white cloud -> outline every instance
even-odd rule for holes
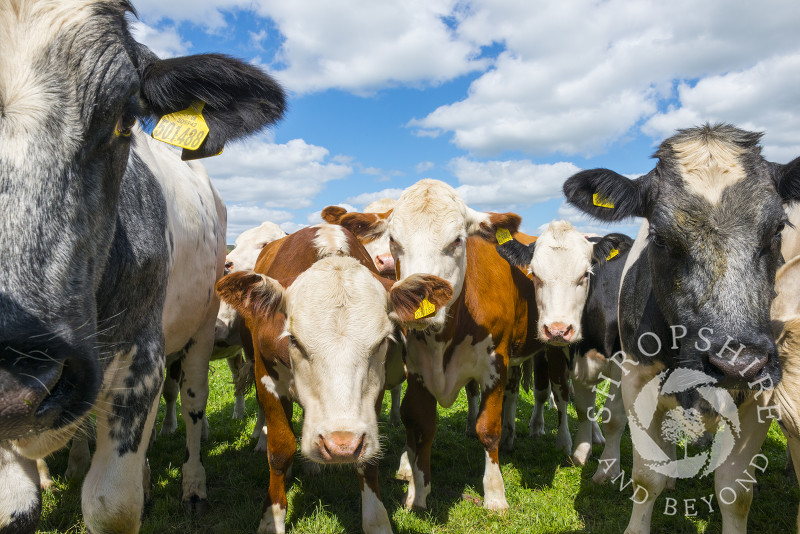
[[[347,202],[354,205],[362,207],[362,208],[375,201],[385,198],[398,199],[404,190],[397,188],[391,188],[372,193],[363,193],[356,196],[347,198]]]
[[[325,186],[327,182],[344,178],[352,173],[351,167],[330,161],[328,150],[323,147],[307,144],[303,139],[295,139],[283,144],[274,144],[266,135],[227,146],[223,155],[203,161],[224,201],[237,203],[256,202],[267,208],[297,209],[310,206],[313,199]]]
[[[167,26],[161,29],[149,26],[138,20],[133,20],[130,25],[132,36],[139,42],[145,45],[161,58],[168,58],[186,54],[187,50],[193,45],[189,42],[183,41],[176,27],[172,26]]]
[[[165,18],[169,18],[176,22],[187,21],[212,29],[220,29],[226,25],[222,10],[230,9],[236,7],[247,7],[249,2],[240,0],[135,0],[135,5],[138,15],[143,21],[152,22],[157,22]]]
[[[800,155],[800,138],[797,131],[797,89],[800,85],[800,51],[793,54],[778,56],[759,62],[751,68],[701,79],[693,87],[683,82],[678,88],[679,107],[674,107],[649,119],[643,127],[643,132],[660,139],[672,135],[676,129],[705,122],[729,122],[746,129],[767,132],[763,141],[765,156],[779,162],[785,162]]]
[[[309,225],[292,222],[287,222],[279,225],[282,230],[288,234],[290,234],[308,226]]]
[[[418,163],[415,168],[416,172],[418,173],[422,173],[427,171],[435,167],[435,163],[431,161],[425,161]]]
[[[485,209],[517,209],[521,206],[539,203],[562,196],[561,186],[568,177],[581,170],[572,163],[562,162],[551,164],[535,164],[528,160],[493,161],[481,162],[462,157],[451,160],[449,167],[461,185],[457,189],[467,204]]]
[[[776,67],[769,76],[754,81],[753,97],[756,101],[778,91],[790,99],[796,84],[775,79],[785,75],[790,79],[797,77],[797,67],[790,73],[776,69],[800,50],[796,35],[795,2],[787,0],[771,3],[769,8],[754,2],[705,1],[678,0],[674,2],[624,0],[526,3],[512,1],[474,0],[456,32],[463,40],[484,44],[501,41],[506,48],[492,68],[472,83],[465,100],[444,106],[409,124],[423,134],[438,134],[441,130],[452,132],[456,146],[484,155],[514,149],[533,154],[590,154],[600,152],[617,140],[623,139],[637,124],[655,114],[674,94],[674,80],[694,80],[752,68],[765,57],[775,57]],[[785,110],[785,124],[798,123],[798,104],[795,99]],[[744,121],[759,116],[758,110],[748,108],[742,114]],[[769,125],[793,134],[797,140],[797,132],[776,122]],[[690,112],[675,115],[676,119],[691,120],[696,117]],[[726,94],[717,96],[717,102],[725,102]]]
[[[408,0],[391,2],[384,1],[342,0],[331,2],[327,0],[287,1],[261,0],[254,3],[257,12],[274,20],[285,40],[276,61],[286,67],[280,73],[280,80],[291,90],[302,93],[337,88],[360,93],[367,93],[387,86],[403,84],[420,85],[437,84],[475,70],[483,70],[489,63],[476,57],[481,50],[473,43],[459,38],[442,19],[457,16],[458,0]]]
[[[233,243],[236,237],[246,230],[258,226],[263,222],[268,221],[276,223],[286,222],[291,220],[293,215],[287,211],[270,209],[253,203],[246,204],[228,203],[227,208],[228,223],[227,228],[227,243]]]

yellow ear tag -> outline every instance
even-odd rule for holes
[[[171,145],[191,150],[197,150],[209,133],[209,129],[202,115],[204,101],[195,101],[187,109],[165,115],[158,122],[152,133],[153,138]]]
[[[606,208],[614,208],[613,202],[609,199],[604,197],[599,193],[593,193],[593,205]]]
[[[607,261],[609,261],[615,257],[619,254],[619,250],[617,249],[612,249],[606,258]]]
[[[434,304],[427,300],[427,298],[423,298],[421,302],[420,307],[415,311],[414,318],[417,319],[421,319],[428,316],[432,314],[437,310]]]
[[[498,228],[496,232],[496,236],[497,242],[501,245],[513,239],[512,238],[510,231],[504,228]]]

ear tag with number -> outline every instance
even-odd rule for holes
[[[619,254],[619,250],[617,249],[612,249],[606,258],[606,261],[609,261],[615,257]]]
[[[421,302],[420,307],[415,311],[414,318],[417,319],[421,319],[428,316],[432,314],[437,310],[434,304],[427,300],[427,298],[423,298]]]
[[[609,199],[603,196],[599,193],[593,193],[593,203],[595,206],[607,208],[614,208],[613,202]]]
[[[512,240],[512,236],[509,230],[502,228],[498,228],[496,232],[496,236],[497,242],[501,245],[511,240]]]
[[[152,137],[163,142],[189,150],[197,150],[209,133],[209,128],[201,114],[205,103],[201,101],[195,101],[186,109],[165,115],[158,122],[152,133]]]

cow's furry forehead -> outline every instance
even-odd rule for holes
[[[390,219],[390,231],[392,235],[404,233],[404,229],[426,228],[430,230],[431,236],[439,234],[464,232],[466,227],[467,207],[456,190],[446,183],[437,180],[423,179],[405,190],[396,203]],[[456,236],[446,235],[442,239],[449,239]]]
[[[557,279],[561,277],[574,277],[577,273],[582,275],[591,264],[592,246],[583,233],[579,232],[567,221],[552,221],[536,241],[536,245],[531,262],[534,273],[541,279]]]
[[[334,338],[341,341],[345,339],[355,343],[372,343],[388,336],[393,329],[388,316],[388,300],[386,291],[369,270],[350,256],[329,256],[319,260],[297,278],[287,290],[287,314],[290,330],[310,348],[317,342],[327,344]]]
[[[88,0],[7,0],[0,3],[0,42],[4,43],[0,57],[0,133],[9,147],[9,156],[24,156],[32,143],[43,143],[43,138],[50,139],[52,144],[75,148],[81,141],[82,133],[75,125],[87,128],[94,114],[114,111],[107,109],[119,95],[117,89],[124,84],[134,85],[136,72],[125,50],[129,37],[124,14],[131,9],[127,2]]]

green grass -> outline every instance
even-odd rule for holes
[[[590,480],[598,464],[594,458],[585,468],[572,467],[564,456],[555,451],[556,411],[546,410],[547,435],[539,441],[527,437],[526,422],[532,412],[533,396],[521,393],[517,415],[518,436],[514,453],[500,455],[510,512],[503,514],[490,513],[473,503],[481,495],[485,453],[476,438],[465,438],[466,402],[463,392],[452,409],[439,409],[439,424],[432,457],[432,492],[428,500],[428,510],[420,514],[406,511],[401,504],[406,485],[392,478],[405,440],[403,426],[388,426],[386,401],[380,429],[385,438],[385,454],[381,466],[381,493],[396,533],[548,533],[565,532],[620,533],[625,529],[631,508],[630,490],[621,493],[618,487],[596,485]],[[153,485],[142,528],[143,533],[254,533],[258,526],[269,474],[266,454],[253,452],[254,441],[249,438],[255,422],[256,400],[252,391],[247,398],[248,419],[244,421],[232,421],[233,388],[225,361],[212,363],[208,412],[212,436],[203,449],[210,509],[201,519],[184,515],[180,502],[180,467],[185,451],[183,422],[174,436],[159,436],[149,455]],[[289,508],[286,525],[291,532],[313,534],[360,532],[360,492],[355,474],[349,468],[327,468],[319,475],[305,474],[299,454],[295,461],[295,477],[288,489]],[[774,423],[762,451],[769,457],[769,467],[759,478],[759,487],[750,512],[749,532],[793,532],[798,500],[798,484],[782,472],[786,459],[785,441]],[[655,504],[652,533],[714,533],[722,531],[718,507],[711,515],[699,497],[713,493],[713,480],[679,480],[677,489],[663,493]],[[67,451],[61,451],[48,460],[56,484],[45,494],[40,533],[85,533],[80,514],[80,480],[66,483],[60,475],[66,469]],[[697,517],[663,515],[667,495],[678,500],[697,498]],[[630,437],[623,437],[623,467],[630,473]],[[301,411],[295,407],[294,428],[300,430]],[[576,420],[572,410],[570,424],[574,435]],[[595,445],[593,452],[595,459],[602,450]],[[159,428],[163,412],[163,401],[159,414]]]

